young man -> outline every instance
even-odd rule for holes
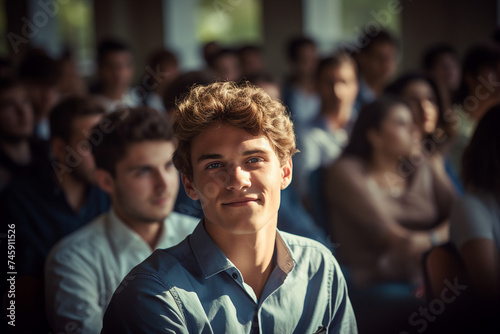
[[[311,197],[321,193],[311,181],[311,174],[319,169],[332,163],[341,153],[348,141],[355,101],[358,92],[357,69],[354,61],[347,53],[339,53],[331,57],[323,59],[319,64],[316,75],[316,87],[321,100],[319,114],[314,121],[299,132],[298,141],[298,147],[302,154],[294,156],[295,174],[294,185],[300,193],[303,200],[312,199]]]
[[[384,89],[392,78],[396,70],[397,66],[398,42],[389,32],[382,30],[376,35],[369,38],[367,43],[360,49],[359,53],[355,55],[359,68],[359,91],[356,103],[356,110],[360,110],[365,105],[374,101],[377,97],[381,95]]]
[[[154,249],[170,247],[179,243],[195,229],[198,219],[172,212],[179,185],[178,173],[173,164],[172,157],[175,147],[172,133],[165,116],[152,109],[138,108],[114,112],[106,120],[110,131],[103,132],[100,126],[93,128],[93,134],[102,133],[102,141],[92,149],[96,164],[96,177],[98,185],[111,196],[112,209],[81,229],[66,237],[55,246],[48,257],[45,270],[46,311],[51,328],[55,333],[64,332],[68,323],[72,323],[73,332],[99,333],[102,327],[102,318],[109,300],[121,281],[130,270],[149,256]]]
[[[35,172],[49,163],[49,155],[48,146],[45,141],[35,140],[33,137],[34,115],[31,103],[27,92],[24,86],[17,80],[13,78],[2,78],[0,81],[0,192],[15,176],[22,175],[27,175]]]
[[[98,88],[97,97],[108,112],[125,107],[134,107],[141,104],[141,99],[132,95],[130,89],[134,74],[134,62],[132,53],[128,46],[120,41],[111,39],[107,39],[100,43],[98,49],[98,60],[97,58],[98,68],[99,86]]]
[[[2,230],[6,235],[8,226],[15,226],[16,242],[15,256],[16,270],[15,278],[16,282],[16,328],[21,332],[43,332],[44,321],[43,300],[43,272],[45,260],[50,250],[61,238],[74,231],[109,209],[109,197],[94,184],[94,159],[90,153],[89,138],[91,129],[100,121],[105,112],[102,107],[85,98],[69,98],[55,107],[50,113],[51,149],[55,160],[40,167],[38,171],[22,177],[15,178],[5,189],[0,196],[0,217]],[[2,283],[2,294],[6,291]]]
[[[195,87],[180,105],[174,123],[174,132],[179,142],[174,155],[174,163],[181,172],[184,186],[190,197],[201,200],[204,217],[191,236],[175,247],[157,251],[128,275],[114,295],[104,317],[103,333],[292,333],[356,333],[357,329],[344,278],[331,252],[315,241],[277,231],[276,225],[281,191],[289,185],[292,177],[291,157],[295,152],[295,137],[292,124],[283,105],[279,101],[271,99],[263,90],[248,86],[240,87],[228,82]]]

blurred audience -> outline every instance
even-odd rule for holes
[[[16,73],[15,69],[12,63],[8,58],[0,57],[0,79],[13,77]]]
[[[356,63],[347,53],[340,53],[320,61],[316,73],[316,89],[321,100],[319,113],[315,120],[309,125],[297,130],[297,147],[302,152],[294,156],[294,162],[296,181],[294,185],[300,193],[303,199],[311,198],[318,190],[311,181],[310,177],[313,172],[332,163],[341,153],[343,149],[347,144],[351,125],[351,117],[358,89]]]
[[[62,97],[75,96],[83,96],[87,94],[87,88],[85,83],[80,73],[75,59],[70,50],[66,50],[60,59],[60,64],[62,75],[59,84],[59,90]]]
[[[477,123],[488,109],[500,102],[500,90],[498,86],[500,66],[500,51],[496,48],[486,45],[480,45],[471,48],[467,53],[464,59],[462,74],[462,80],[461,87],[458,93],[453,117],[450,118],[457,131],[457,137],[453,144],[450,154],[450,158],[451,164],[456,174],[461,175],[461,162],[463,153],[465,148],[468,144]]]
[[[155,249],[175,246],[194,230],[199,220],[172,211],[179,187],[178,173],[171,160],[175,147],[173,135],[165,116],[152,109],[139,108],[119,111],[109,116],[107,122],[115,130],[104,133],[100,144],[94,147],[93,153],[96,165],[96,179],[99,187],[109,194],[113,208],[84,227],[66,237],[55,246],[48,257],[45,272],[46,311],[50,325],[55,333],[64,332],[70,322],[74,332],[100,333],[104,312],[114,291],[129,271],[148,257]],[[100,126],[96,126],[93,131],[100,131]]]
[[[398,49],[399,44],[395,37],[387,31],[383,30],[374,36],[369,38],[358,53],[353,54],[358,64],[359,72],[359,91],[356,103],[356,109],[359,110],[365,105],[373,101],[381,95],[386,86],[390,81],[395,73],[397,66]]]
[[[442,43],[440,44],[434,45],[426,50],[424,54],[422,63],[424,71],[440,85],[442,85],[447,93],[447,97],[450,102],[453,100],[460,86],[461,72],[459,59],[457,51],[449,44]]]
[[[57,104],[60,99],[60,92],[61,68],[59,62],[46,55],[44,51],[36,49],[32,49],[27,54],[20,64],[18,70],[19,77],[27,89],[33,109],[35,118],[35,136],[42,139],[48,140],[50,136],[49,118],[49,114],[53,107]]]
[[[500,123],[500,106],[498,105],[490,109],[479,122],[472,138],[464,153],[462,175],[467,192],[455,205],[452,213],[450,234],[451,240],[460,252],[470,281],[476,294],[483,300],[498,303],[500,299],[500,145],[500,132],[498,127]]]
[[[220,45],[216,41],[212,41],[207,43],[203,46],[203,57],[208,68],[213,70],[214,67],[213,60],[214,55],[218,54],[221,50],[222,49]]]
[[[0,196],[3,204],[0,208],[3,233],[7,228],[7,224],[15,224],[16,242],[16,288],[19,292],[16,296],[17,329],[20,333],[43,332],[45,320],[43,308],[43,273],[46,256],[53,245],[64,236],[74,231],[109,209],[110,202],[108,196],[94,185],[94,160],[90,152],[93,144],[97,146],[100,134],[91,130],[101,119],[105,112],[101,106],[81,97],[73,97],[63,101],[50,112],[51,148],[55,160],[36,173],[14,179],[5,189]],[[109,127],[103,123],[101,131],[109,131]]]
[[[234,50],[225,48],[214,54],[211,59],[216,78],[217,80],[233,81],[238,82],[241,78],[242,74],[240,61],[235,51]]]
[[[49,148],[47,142],[33,138],[34,115],[30,100],[26,89],[19,80],[12,78],[2,78],[0,81],[0,191],[16,176],[32,174],[36,173],[49,164]]]
[[[237,50],[237,54],[241,65],[242,76],[247,78],[251,76],[257,75],[262,72],[265,72],[265,61],[262,49],[260,47],[253,45],[246,45]]]
[[[420,148],[431,164],[436,174],[440,176],[443,181],[450,179],[459,193],[462,192],[461,184],[458,179],[458,175],[451,173],[449,162],[446,158],[455,137],[455,132],[452,122],[447,118],[446,111],[450,110],[449,102],[443,95],[443,91],[433,79],[425,74],[415,73],[408,73],[401,76],[386,88],[386,92],[399,96],[407,103],[412,112],[413,118],[419,130],[419,136]]]
[[[98,86],[92,91],[103,105],[106,111],[110,112],[123,107],[134,107],[141,104],[140,99],[132,94],[130,87],[134,76],[134,61],[131,49],[121,41],[112,39],[106,39],[99,44],[97,52],[97,64]]]
[[[270,74],[266,72],[260,72],[249,76],[246,78],[248,81],[261,88],[273,98],[276,99],[281,99],[281,93],[280,86],[278,82],[275,77]]]
[[[162,99],[168,86],[178,77],[179,71],[177,58],[173,52],[165,49],[161,49],[156,51],[151,55],[145,71],[145,75],[142,83],[147,92],[141,104],[162,112],[166,112]]]
[[[307,125],[315,119],[319,111],[320,100],[316,92],[315,74],[318,62],[318,57],[316,44],[312,39],[305,37],[296,37],[289,42],[287,51],[287,55],[290,66],[290,72],[289,76],[286,80],[283,90],[283,98],[291,113],[296,130]]]

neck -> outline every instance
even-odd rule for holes
[[[340,129],[344,128],[347,124],[349,120],[349,119],[348,115],[351,113],[337,109],[339,108],[332,107],[328,108],[327,106],[322,106],[321,113],[327,122],[329,126],[330,129]]]
[[[31,161],[31,151],[28,139],[20,139],[22,140],[10,141],[0,141],[0,149],[2,149],[12,161],[19,165],[28,165]]]
[[[149,246],[152,250],[156,249],[161,233],[163,229],[163,224],[161,221],[157,222],[151,222],[137,221],[128,217],[123,214],[118,205],[116,205],[116,201],[113,201],[113,207],[117,215],[122,221],[126,225],[132,230],[140,236]]]
[[[71,176],[69,173],[64,173],[61,177],[60,185],[64,192],[69,205],[75,212],[79,211],[86,201],[89,184]]]
[[[273,224],[269,223],[263,228],[255,233],[247,234],[237,234],[229,232],[211,223],[205,217],[205,227],[207,232],[226,256],[238,269],[241,273],[245,282],[252,287],[257,297],[260,298],[264,287],[274,267],[273,261],[273,256],[275,247],[277,215],[273,218],[276,222]]]

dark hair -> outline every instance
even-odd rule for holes
[[[57,137],[61,138],[68,143],[71,139],[73,132],[73,122],[75,118],[94,115],[105,114],[105,110],[102,105],[87,97],[79,97],[73,96],[65,99],[53,108],[49,116],[51,139]]]
[[[34,84],[53,86],[57,85],[62,75],[62,71],[59,62],[45,54],[38,51],[33,51],[26,55],[26,56],[20,64],[18,70],[19,77],[22,81]]]
[[[399,48],[399,43],[396,37],[395,37],[389,32],[385,30],[381,30],[378,34],[372,37],[368,38],[368,39],[367,43],[360,48],[361,53],[362,52],[369,52],[373,46],[377,44],[388,43],[396,47],[397,48]]]
[[[462,103],[464,99],[468,96],[468,87],[466,86],[465,79],[466,75],[470,75],[477,76],[481,69],[488,67],[496,68],[496,67],[500,61],[500,51],[498,48],[487,45],[478,45],[469,49],[464,59],[462,69],[462,81],[461,86],[457,95],[457,103]]]
[[[424,54],[422,61],[422,65],[425,70],[431,70],[435,65],[440,56],[446,54],[450,54],[454,56],[454,57],[458,59],[458,55],[454,47],[449,44],[445,43],[441,43],[433,46],[427,49]]]
[[[297,62],[299,55],[299,50],[304,47],[307,46],[316,46],[316,44],[314,40],[310,38],[302,36],[303,37],[296,37],[289,41],[287,51],[287,55],[289,60],[293,62]]]
[[[206,85],[213,82],[213,78],[209,76],[206,72],[202,71],[194,71],[192,72],[188,72],[180,75],[172,82],[169,85],[165,91],[163,98],[164,106],[168,113],[170,113],[176,109],[176,104],[180,102],[187,94],[194,85]]]
[[[357,65],[353,58],[349,54],[345,52],[339,52],[334,54],[334,55],[330,57],[324,58],[318,63],[316,71],[316,78],[319,78],[324,69],[332,67],[337,67],[346,64],[352,66],[355,72],[357,73]]]
[[[103,132],[99,129],[105,121],[110,130],[102,134],[102,139],[99,145],[95,146],[92,151],[97,168],[104,169],[115,177],[116,171],[116,165],[126,154],[128,149],[132,144],[139,143],[146,141],[174,141],[173,133],[165,115],[164,115],[153,109],[145,107],[139,107],[128,109],[122,109],[114,112],[102,120],[101,124],[97,125],[93,130]]]
[[[498,131],[500,123],[500,105],[496,105],[487,111],[487,112],[478,123],[477,127],[462,157],[462,177],[465,187],[469,190],[477,190],[491,192],[500,196],[500,131]]]
[[[236,51],[239,57],[240,55],[240,57],[246,52],[253,52],[260,53],[262,52],[262,48],[256,45],[245,45],[241,47]]]
[[[102,40],[99,44],[97,50],[97,60],[98,64],[102,64],[102,61],[103,63],[105,57],[110,53],[119,52],[130,52],[131,50],[128,45],[121,41],[116,39],[107,38],[107,39]]]
[[[411,72],[401,76],[388,86],[386,88],[384,92],[401,97],[407,86],[416,81],[422,81],[427,83],[433,91],[436,98],[436,103],[438,110],[438,118],[436,128],[444,132],[447,137],[451,138],[455,136],[455,132],[453,128],[453,123],[445,120],[445,112],[449,107],[449,101],[446,101],[443,93],[443,89],[439,87],[435,80],[424,74],[416,72]],[[428,137],[433,138],[434,134],[429,134]],[[416,118],[417,114],[413,116]]]
[[[368,104],[362,108],[354,125],[349,142],[342,154],[344,156],[352,156],[360,158],[367,161],[372,157],[373,148],[368,138],[368,134],[370,130],[380,130],[383,122],[387,117],[391,111],[392,108],[397,105],[406,105],[406,103],[400,98],[390,95],[384,95],[373,102]]]
[[[178,62],[177,58],[175,54],[169,50],[164,49],[160,49],[152,53],[149,58],[148,65],[153,69],[155,69],[158,64],[165,62],[174,66],[177,67],[178,63]]]

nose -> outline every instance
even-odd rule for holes
[[[164,192],[167,187],[167,178],[168,176],[166,171],[158,171],[156,172],[155,183],[155,190],[157,193],[161,193]]]
[[[240,190],[244,188],[248,188],[251,185],[250,180],[249,173],[241,168],[241,166],[237,165],[239,166],[228,167],[226,184],[225,186],[227,190]]]

